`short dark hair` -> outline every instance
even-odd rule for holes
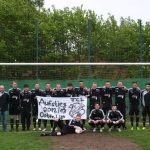
[[[132,84],[137,84],[137,81],[133,81]]]
[[[150,85],[150,83],[146,83],[145,85]]]
[[[29,85],[28,84],[24,84],[24,88],[29,88]]]
[[[73,86],[73,84],[72,83],[68,83],[67,86]]]
[[[75,116],[77,117],[81,117],[81,114],[79,113]]]
[[[117,106],[116,104],[112,104],[112,108],[114,106],[118,107]]]
[[[99,102],[95,102],[94,105],[94,106],[98,104],[99,105],[101,104]]]
[[[40,84],[39,82],[35,82],[35,84],[33,85]]]
[[[84,81],[80,80],[79,83]]]
[[[46,82],[45,85],[47,84],[51,84],[48,82]]]

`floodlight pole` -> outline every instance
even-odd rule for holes
[[[88,29],[87,27],[88,31],[88,63],[92,62],[91,61],[91,23],[89,17],[88,18]],[[88,76],[91,77],[91,66],[88,66],[88,73],[89,71]]]
[[[36,63],[40,62],[39,61],[39,47],[38,34],[38,17],[36,17]],[[39,66],[36,66],[36,78],[38,81],[39,77]]]
[[[140,55],[140,61],[142,64],[143,60],[143,52],[142,45],[143,47],[142,38],[142,21],[140,19],[139,22],[140,28],[139,41]],[[143,66],[141,66],[141,78],[143,78]]]

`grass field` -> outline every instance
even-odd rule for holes
[[[0,149],[3,150],[11,150],[9,149],[16,150],[51,150],[51,145],[53,144],[52,137],[49,138],[49,140],[45,140],[44,138],[40,137],[40,132],[33,132],[31,131],[25,132],[19,131],[21,132],[5,132],[7,133],[0,132]],[[120,133],[114,131],[111,133],[108,133],[106,128],[103,134],[109,135],[110,134],[110,136],[116,137],[116,136],[121,138],[122,137],[127,138],[136,143],[145,150],[150,150],[150,128],[147,128],[144,132],[143,130],[137,131],[136,130],[132,131],[131,131],[128,126],[128,130],[124,131],[123,131]]]

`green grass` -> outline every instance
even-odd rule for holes
[[[131,130],[123,131],[121,133],[115,132],[111,134],[114,136],[116,136],[121,138],[122,137],[128,138],[129,139],[140,146],[142,148],[144,149],[142,150],[150,150],[150,130],[148,129],[144,131],[143,130],[137,131],[136,130],[132,131]]]
[[[0,132],[0,149],[3,150],[50,150],[50,148],[53,143],[51,138],[48,138],[48,140],[44,138],[40,137],[40,132],[36,132],[28,131],[30,132],[25,132],[19,131],[21,132],[5,132],[7,133]],[[120,134],[116,131],[112,131],[112,133],[108,133],[107,128],[107,126],[104,132],[104,134],[105,134],[109,136],[124,138],[128,138],[129,139],[140,146],[144,150],[150,150],[150,130],[149,126],[145,131],[141,130],[137,131],[137,130],[130,131],[130,126],[128,126],[128,130],[124,131],[123,130]],[[87,128],[89,128],[89,127],[87,124]],[[48,128],[50,128],[49,126]]]
[[[37,132],[11,132],[13,133],[9,132],[5,132],[7,133],[0,132],[0,149],[3,150],[46,150],[50,149],[50,142],[47,141],[42,139],[39,135],[41,135]]]

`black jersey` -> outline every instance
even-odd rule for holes
[[[53,93],[53,91],[51,90],[46,90],[46,88],[44,92],[43,90],[43,95],[46,97],[52,97]]]
[[[105,119],[105,116],[103,110],[101,109],[95,110],[97,109],[93,109],[90,114],[89,117],[90,120],[101,120]]]
[[[126,95],[128,91],[125,87],[120,88],[116,87],[115,90],[115,104],[120,107],[122,107],[126,106],[126,100],[125,102],[126,98]]]
[[[111,88],[102,88],[101,90],[101,94],[102,104],[105,105],[109,105],[107,106],[112,105],[112,103],[113,89]]]
[[[83,129],[83,125],[81,121],[79,121],[79,122],[74,119],[72,120],[70,120],[69,125],[70,126],[75,127],[73,126],[77,126]]]
[[[20,97],[21,109],[22,111],[29,112],[30,114],[31,110],[31,92],[30,91],[26,92],[24,91],[22,92],[21,93]]]
[[[86,88],[82,88],[76,87],[75,90],[75,94],[77,97],[84,96],[88,95],[88,92]]]
[[[31,97],[32,107],[38,107],[37,96],[44,96],[44,92],[42,90],[38,89],[35,89],[31,90]]]
[[[138,106],[140,103],[140,96],[141,92],[139,88],[131,88],[131,90],[130,88],[128,92],[129,96],[129,101],[130,105]]]
[[[15,88],[11,88],[9,91],[9,101],[10,107],[19,107],[20,105],[20,94],[21,92],[19,88],[13,89]]]
[[[64,89],[65,97],[75,97],[75,90],[74,89],[68,90],[70,89]]]
[[[64,90],[62,89],[58,91],[59,90],[54,89],[52,96],[55,97],[64,97],[65,95]]]
[[[100,102],[100,90],[98,88],[94,89],[91,88],[89,92],[89,96],[91,103]]]
[[[123,116],[120,111],[116,110],[116,111],[109,110],[111,111],[108,112],[107,119],[111,121],[116,121],[123,120]]]

